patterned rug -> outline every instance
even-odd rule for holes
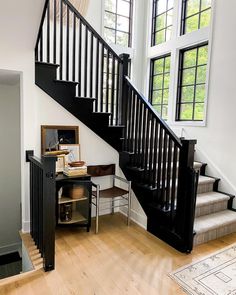
[[[170,276],[173,279],[180,285],[187,294],[198,295],[236,295],[236,245],[233,245],[211,255],[199,261],[185,266],[171,273]]]

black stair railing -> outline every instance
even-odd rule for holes
[[[73,6],[68,0],[46,0],[35,49],[36,62],[50,63],[59,65],[57,79],[59,80],[75,82],[77,86],[77,97],[82,98],[94,98],[93,112],[110,113],[110,126],[124,125],[124,131],[122,151],[134,154],[133,155],[130,165],[142,171],[141,184],[156,191],[151,201],[155,204],[155,208],[168,217],[168,226],[161,226],[168,232],[166,240],[170,243],[173,238],[177,240],[178,248],[184,251],[191,251],[193,238],[193,225],[195,210],[197,175],[193,168],[194,148],[196,141],[180,140],[154,110],[150,104],[132,84],[128,77],[128,55],[124,54],[119,57],[113,50]]]
[[[122,70],[122,60],[114,51],[73,6],[68,0],[46,0],[42,18],[36,43],[35,52],[36,61],[57,64],[59,65],[58,80],[78,82],[77,91],[78,97],[95,98],[94,111],[97,112],[111,113],[110,120],[110,125],[119,125],[119,115],[120,89],[120,73]]]
[[[195,140],[180,140],[161,117],[156,113],[152,106],[132,84],[128,77],[124,77],[124,88],[127,92],[123,104],[123,123],[125,127],[124,138],[123,151],[128,152],[133,154],[130,165],[142,171],[140,183],[158,192],[152,202],[157,211],[165,212],[168,219],[168,226],[162,225],[163,229],[166,226],[165,230],[171,232],[179,241],[174,243],[179,245],[177,247],[183,251],[191,251],[193,244],[193,227],[195,211],[196,195],[197,174],[193,168]]]
[[[35,157],[33,151],[26,151],[26,161],[30,163],[30,233],[43,259],[43,266],[45,271],[49,271],[55,269],[55,165],[56,157],[43,156],[42,159]]]

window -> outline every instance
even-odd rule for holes
[[[132,21],[132,0],[105,0],[105,8],[104,31],[104,36],[106,41],[110,43],[117,44],[126,47],[131,47]]]
[[[154,0],[153,3],[153,7],[152,28],[152,46],[158,45],[171,39],[172,32],[173,18],[173,5],[174,1],[172,0]]]
[[[182,24],[181,33],[184,34],[192,32],[205,27],[209,26],[211,17],[211,0],[183,0]]]
[[[206,76],[208,57],[208,45],[204,44],[190,49],[185,49],[180,52],[179,82],[178,88],[177,111],[177,120],[182,121],[202,121],[204,118],[204,105],[206,93]]]
[[[170,72],[170,55],[152,60],[151,69],[151,79],[150,92],[151,102],[154,108],[162,117],[162,118],[166,120],[168,116],[168,106],[169,94]]]

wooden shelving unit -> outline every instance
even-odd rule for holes
[[[66,197],[61,196],[63,197],[59,198],[58,203],[59,205],[62,204],[74,202],[78,202],[80,201],[87,200],[87,197],[77,198],[79,199],[74,199]]]
[[[62,224],[64,225],[69,224],[67,225],[72,224],[86,221],[87,219],[81,214],[77,211],[73,211],[72,214],[72,219],[71,221],[61,222],[59,219],[58,224]]]

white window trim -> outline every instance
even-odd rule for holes
[[[209,92],[211,55],[212,49],[212,45],[214,20],[216,0],[212,0],[211,13],[211,21],[210,26],[184,35],[180,35],[181,12],[182,0],[177,0],[174,2],[173,19],[173,26],[172,39],[164,43],[151,47],[152,27],[152,4],[153,0],[148,0],[148,14],[147,21],[148,33],[146,45],[146,54],[147,58],[145,67],[146,69],[146,79],[144,87],[145,96],[149,98],[150,72],[151,59],[160,57],[167,54],[171,54],[170,86],[168,112],[168,119],[167,123],[173,127],[184,126],[204,127],[207,126],[207,112]],[[178,82],[179,62],[179,58],[180,50],[192,46],[197,45],[204,42],[208,42],[208,60],[206,82],[206,92],[204,113],[204,117],[203,121],[176,121],[176,113],[177,91]]]

